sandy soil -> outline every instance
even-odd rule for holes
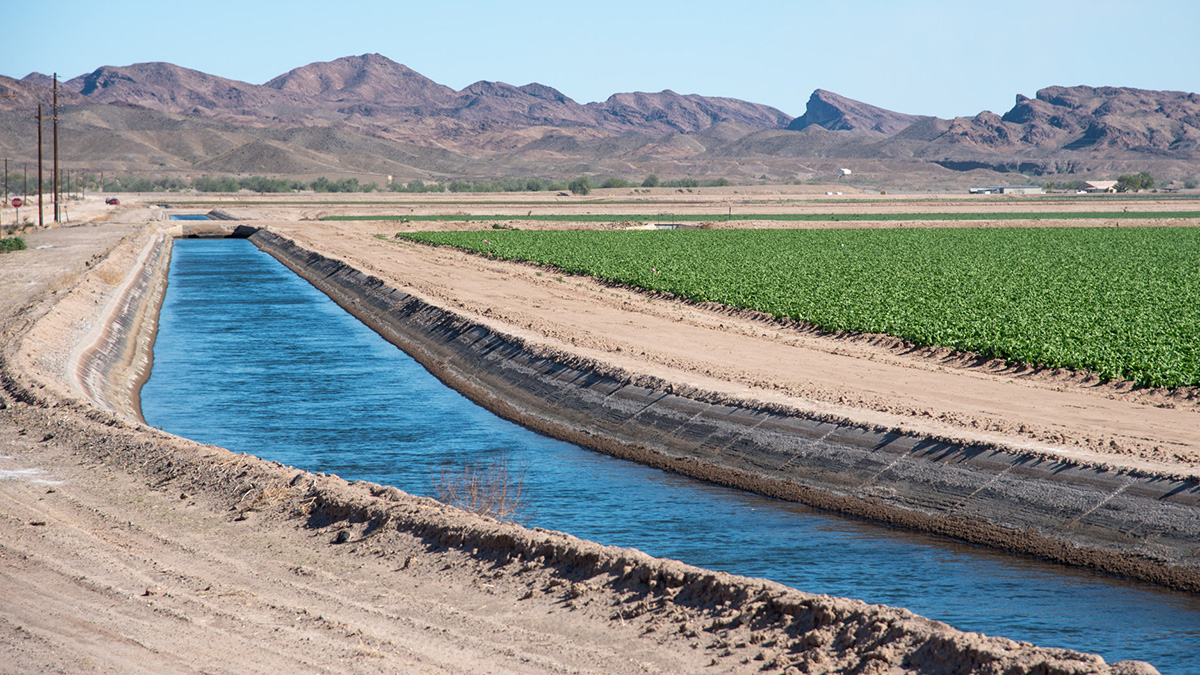
[[[140,228],[113,224],[154,219],[157,211],[127,208],[94,212],[110,224],[29,233],[30,250],[0,257],[0,314],[4,321],[0,437],[0,656],[4,672],[890,672],[1004,671],[1109,672],[1098,659],[957,632],[906,612],[799,593],[770,583],[740,580],[548,533],[498,525],[393,491],[309,474],[178,439],[95,411],[70,398],[65,359],[118,279],[105,272],[107,251]],[[1097,386],[1069,376],[1004,372],[873,340],[829,338],[712,308],[697,307],[445,250],[375,240],[392,225],[273,222],[272,229],[435,301],[525,338],[671,381],[886,424],[1087,456],[1098,462],[1163,464],[1180,473],[1200,472],[1200,429],[1194,400]],[[15,351],[35,320],[53,321],[56,336]],[[1123,664],[1112,672],[1154,672],[1141,664]]]

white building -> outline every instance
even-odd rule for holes
[[[1040,186],[988,186],[990,187],[969,188],[969,194],[1044,194],[1045,190]]]
[[[847,168],[841,168],[837,171],[839,176],[847,176],[852,174],[851,169]]]
[[[1085,181],[1080,188],[1081,191],[1089,193],[1116,193],[1117,181]]]

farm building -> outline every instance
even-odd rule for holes
[[[839,176],[847,176],[852,174],[852,170],[848,168],[841,168],[837,171]]]
[[[1080,186],[1080,190],[1089,193],[1115,193],[1116,189],[1117,181],[1086,181]]]
[[[1044,194],[1044,188],[1037,186],[988,186],[990,187],[969,188],[970,194]]]

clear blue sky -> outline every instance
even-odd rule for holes
[[[203,0],[175,4],[161,0],[19,0],[4,10],[0,74],[19,78],[36,71],[69,79],[103,66],[162,61],[258,85],[299,65],[376,51],[456,90],[479,80],[550,84],[582,104],[620,92],[664,90],[739,98],[776,107],[793,116],[801,115],[810,92],[821,88],[899,112],[950,117],[1009,110],[1017,93],[1030,96],[1044,86],[1081,84],[1200,91],[1200,0],[1163,0],[1140,3],[1129,0],[954,2],[923,0],[665,2],[616,0],[508,2],[379,0],[274,2]]]

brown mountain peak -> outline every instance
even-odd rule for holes
[[[772,107],[731,98],[711,97],[694,94],[682,95],[668,89],[656,93],[638,92],[614,94],[602,103],[589,103],[587,107],[603,114],[608,125],[658,133],[696,133],[719,123],[726,122],[757,129],[779,129],[791,120],[786,114]]]
[[[866,130],[878,132],[890,136],[898,133],[919,120],[921,116],[902,114],[847,98],[823,89],[816,89],[808,101],[805,114],[791,122],[787,128],[791,130],[801,130],[813,125],[832,130]]]
[[[379,54],[342,57],[330,62],[316,62],[290,71],[267,82],[263,86],[300,97],[327,100],[361,102],[392,105],[420,105],[452,98],[454,91],[429,79],[407,67]]]

